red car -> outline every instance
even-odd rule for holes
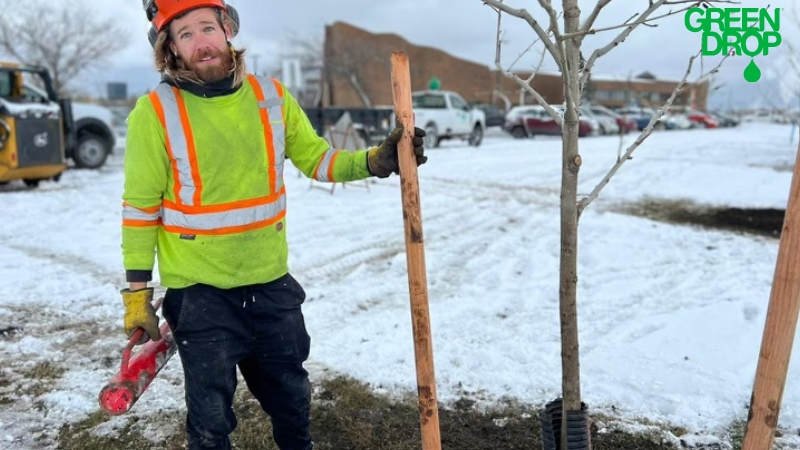
[[[538,134],[543,135],[561,135],[562,131],[561,126],[557,124],[550,114],[542,108],[542,111],[533,111],[526,113],[523,117],[528,136],[534,136]],[[598,133],[597,122],[590,119],[580,118],[579,127],[579,136],[582,137]],[[561,112],[557,107],[556,109],[560,114]]]
[[[689,109],[686,113],[687,113],[689,120],[699,124],[706,128],[718,128],[719,124],[717,120],[712,116],[701,111],[693,109]]]
[[[680,107],[676,108],[671,108],[669,112],[674,112],[686,115],[690,121],[700,127],[709,128],[718,128],[720,124],[714,116],[690,107]]]

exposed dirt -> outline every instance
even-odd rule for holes
[[[392,399],[374,394],[369,386],[344,376],[320,382],[316,387],[312,407],[312,433],[315,443],[315,450],[419,450],[421,441],[419,408],[414,397]],[[478,411],[467,400],[454,409],[439,408],[441,450],[539,450],[543,448],[537,409],[511,401],[501,404],[488,411]],[[116,426],[115,436],[100,436],[90,431],[109,419],[98,412],[82,422],[63,426],[59,434],[59,450],[103,450],[111,448],[127,450],[178,450],[186,448],[182,414],[172,414],[155,418],[158,427],[174,428],[178,432],[154,441],[149,421],[133,419]],[[239,423],[231,437],[233,448],[243,450],[278,450],[272,441],[270,421],[250,395],[241,389],[236,393],[235,408]],[[597,423],[591,423],[592,450],[652,450],[677,448],[664,441],[661,433],[646,435],[616,431],[598,432]]]
[[[765,236],[779,238],[783,225],[785,209],[761,208],[748,209],[744,208],[706,207],[686,201],[675,201],[647,200],[637,204],[629,205],[620,208],[621,212],[671,223],[697,225],[709,228],[721,229]]]

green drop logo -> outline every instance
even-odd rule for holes
[[[744,77],[746,81],[751,82],[755,82],[759,80],[761,76],[761,71],[755,63],[751,57],[751,61],[744,71]]]

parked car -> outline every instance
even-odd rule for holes
[[[637,123],[633,120],[616,113],[610,109],[601,105],[591,105],[590,108],[595,115],[612,117],[616,122],[618,131],[619,133],[621,129],[622,135],[637,129]]]
[[[683,112],[688,115],[688,119],[700,125],[705,128],[718,128],[719,124],[715,118],[711,115],[707,113],[697,110],[693,108],[688,108]]]
[[[739,125],[740,121],[734,117],[718,112],[712,114],[717,121],[720,127],[735,127]]]
[[[517,111],[513,117],[517,117],[510,122],[507,120],[504,129],[516,137],[532,137],[536,135],[561,135],[562,131],[561,127],[544,107],[537,105],[533,105]],[[579,124],[579,136],[582,137],[599,133],[599,125],[597,121],[588,117],[581,117]],[[552,106],[558,113],[563,115],[563,108],[559,105]]]
[[[673,129],[684,130],[688,129],[697,128],[697,125],[689,119],[687,115],[677,112],[673,112],[672,111],[665,113],[663,117],[667,120],[668,129]]]
[[[103,166],[116,145],[116,135],[113,130],[113,115],[110,109],[99,105],[74,101],[70,101],[69,111],[64,113],[71,115],[68,122],[70,123],[65,144],[65,155],[67,159],[71,159],[78,168],[96,169]],[[45,103],[50,95],[46,90],[30,84],[24,84],[25,97],[37,103]]]
[[[598,125],[598,134],[603,135],[619,134],[620,130],[620,126],[616,117],[600,112],[601,111],[595,112],[595,109],[591,106],[582,106],[581,111],[581,118],[592,119],[596,121]]]
[[[514,137],[517,138],[524,138],[528,136],[523,119],[523,116],[528,113],[534,112],[538,115],[539,111],[544,111],[543,107],[539,105],[519,105],[511,108],[505,115],[505,121],[503,125],[503,129]]]
[[[649,124],[656,112],[654,109],[650,108],[631,106],[633,107],[628,107],[617,110],[617,113],[635,122],[637,130],[641,131],[645,129]],[[662,115],[654,125],[653,129],[658,130],[671,129],[673,125],[668,123],[668,122]]]
[[[450,91],[427,90],[412,92],[412,104],[415,117],[415,122],[426,129],[425,146],[429,148],[437,148],[442,140],[455,138],[466,139],[471,146],[479,146],[482,140],[486,126],[486,116],[480,109],[470,107],[466,101],[458,94]]]
[[[579,137],[583,137],[587,136],[600,134],[601,126],[594,116],[589,111],[589,113],[581,111],[579,114]],[[557,105],[553,107],[563,117],[566,108],[562,105]],[[559,127],[559,135],[561,131]]]
[[[497,126],[502,127],[504,123],[505,119],[505,112],[497,106],[492,104],[478,103],[472,105],[473,108],[477,108],[483,111],[486,117],[486,127],[493,127]]]

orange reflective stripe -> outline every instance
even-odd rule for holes
[[[181,121],[187,145],[188,157],[191,168],[192,178],[195,186],[195,190],[193,198],[195,205],[200,205],[203,185],[197,162],[197,155],[191,126],[183,97],[179,88],[173,86],[172,88],[177,101]]]
[[[327,178],[329,182],[335,182],[333,175],[335,162],[341,151],[342,150],[337,150],[334,154],[331,159],[328,169],[327,174]]]
[[[281,213],[269,219],[262,221],[240,226],[236,226],[213,229],[214,230],[198,230],[175,226],[163,225],[164,230],[173,233],[200,235],[223,235],[240,233],[254,230],[266,227],[276,223],[285,218],[286,212],[284,209]]]
[[[266,108],[259,108],[260,115],[264,131],[265,142],[267,151],[267,160],[270,173],[268,175],[270,187],[269,192],[274,193],[276,190],[276,182],[277,174],[275,166],[275,151],[273,141],[273,131],[270,122],[268,112]],[[257,79],[253,74],[248,74],[248,80],[252,87],[258,102],[263,102],[265,98],[263,91]]]
[[[177,163],[172,151],[169,138],[167,131],[166,120],[163,107],[159,97],[157,91],[153,91],[148,95],[150,99],[158,118],[165,132],[166,149],[168,157],[171,163],[171,167],[173,174],[174,185],[173,187],[174,195],[178,202],[180,202],[180,194],[181,186]]]
[[[284,97],[284,91],[283,87],[280,82],[273,78],[272,81],[275,86],[276,90],[278,93],[279,98],[283,99]],[[283,105],[281,107],[282,119],[285,125],[285,109]]]
[[[335,161],[342,150],[335,150],[330,148],[321,155],[313,175],[313,178],[319,181],[330,182],[336,182],[333,178],[334,166]]]
[[[133,220],[125,219],[121,222],[123,226],[132,227],[148,227],[157,226],[161,224],[161,220],[148,221],[138,220]]]
[[[285,186],[280,192],[268,196],[245,200],[221,204],[197,206],[185,205],[180,205],[165,199],[163,201],[163,207],[173,209],[185,213],[193,214],[214,213],[230,211],[245,208],[273,203],[282,196],[286,194]]]

